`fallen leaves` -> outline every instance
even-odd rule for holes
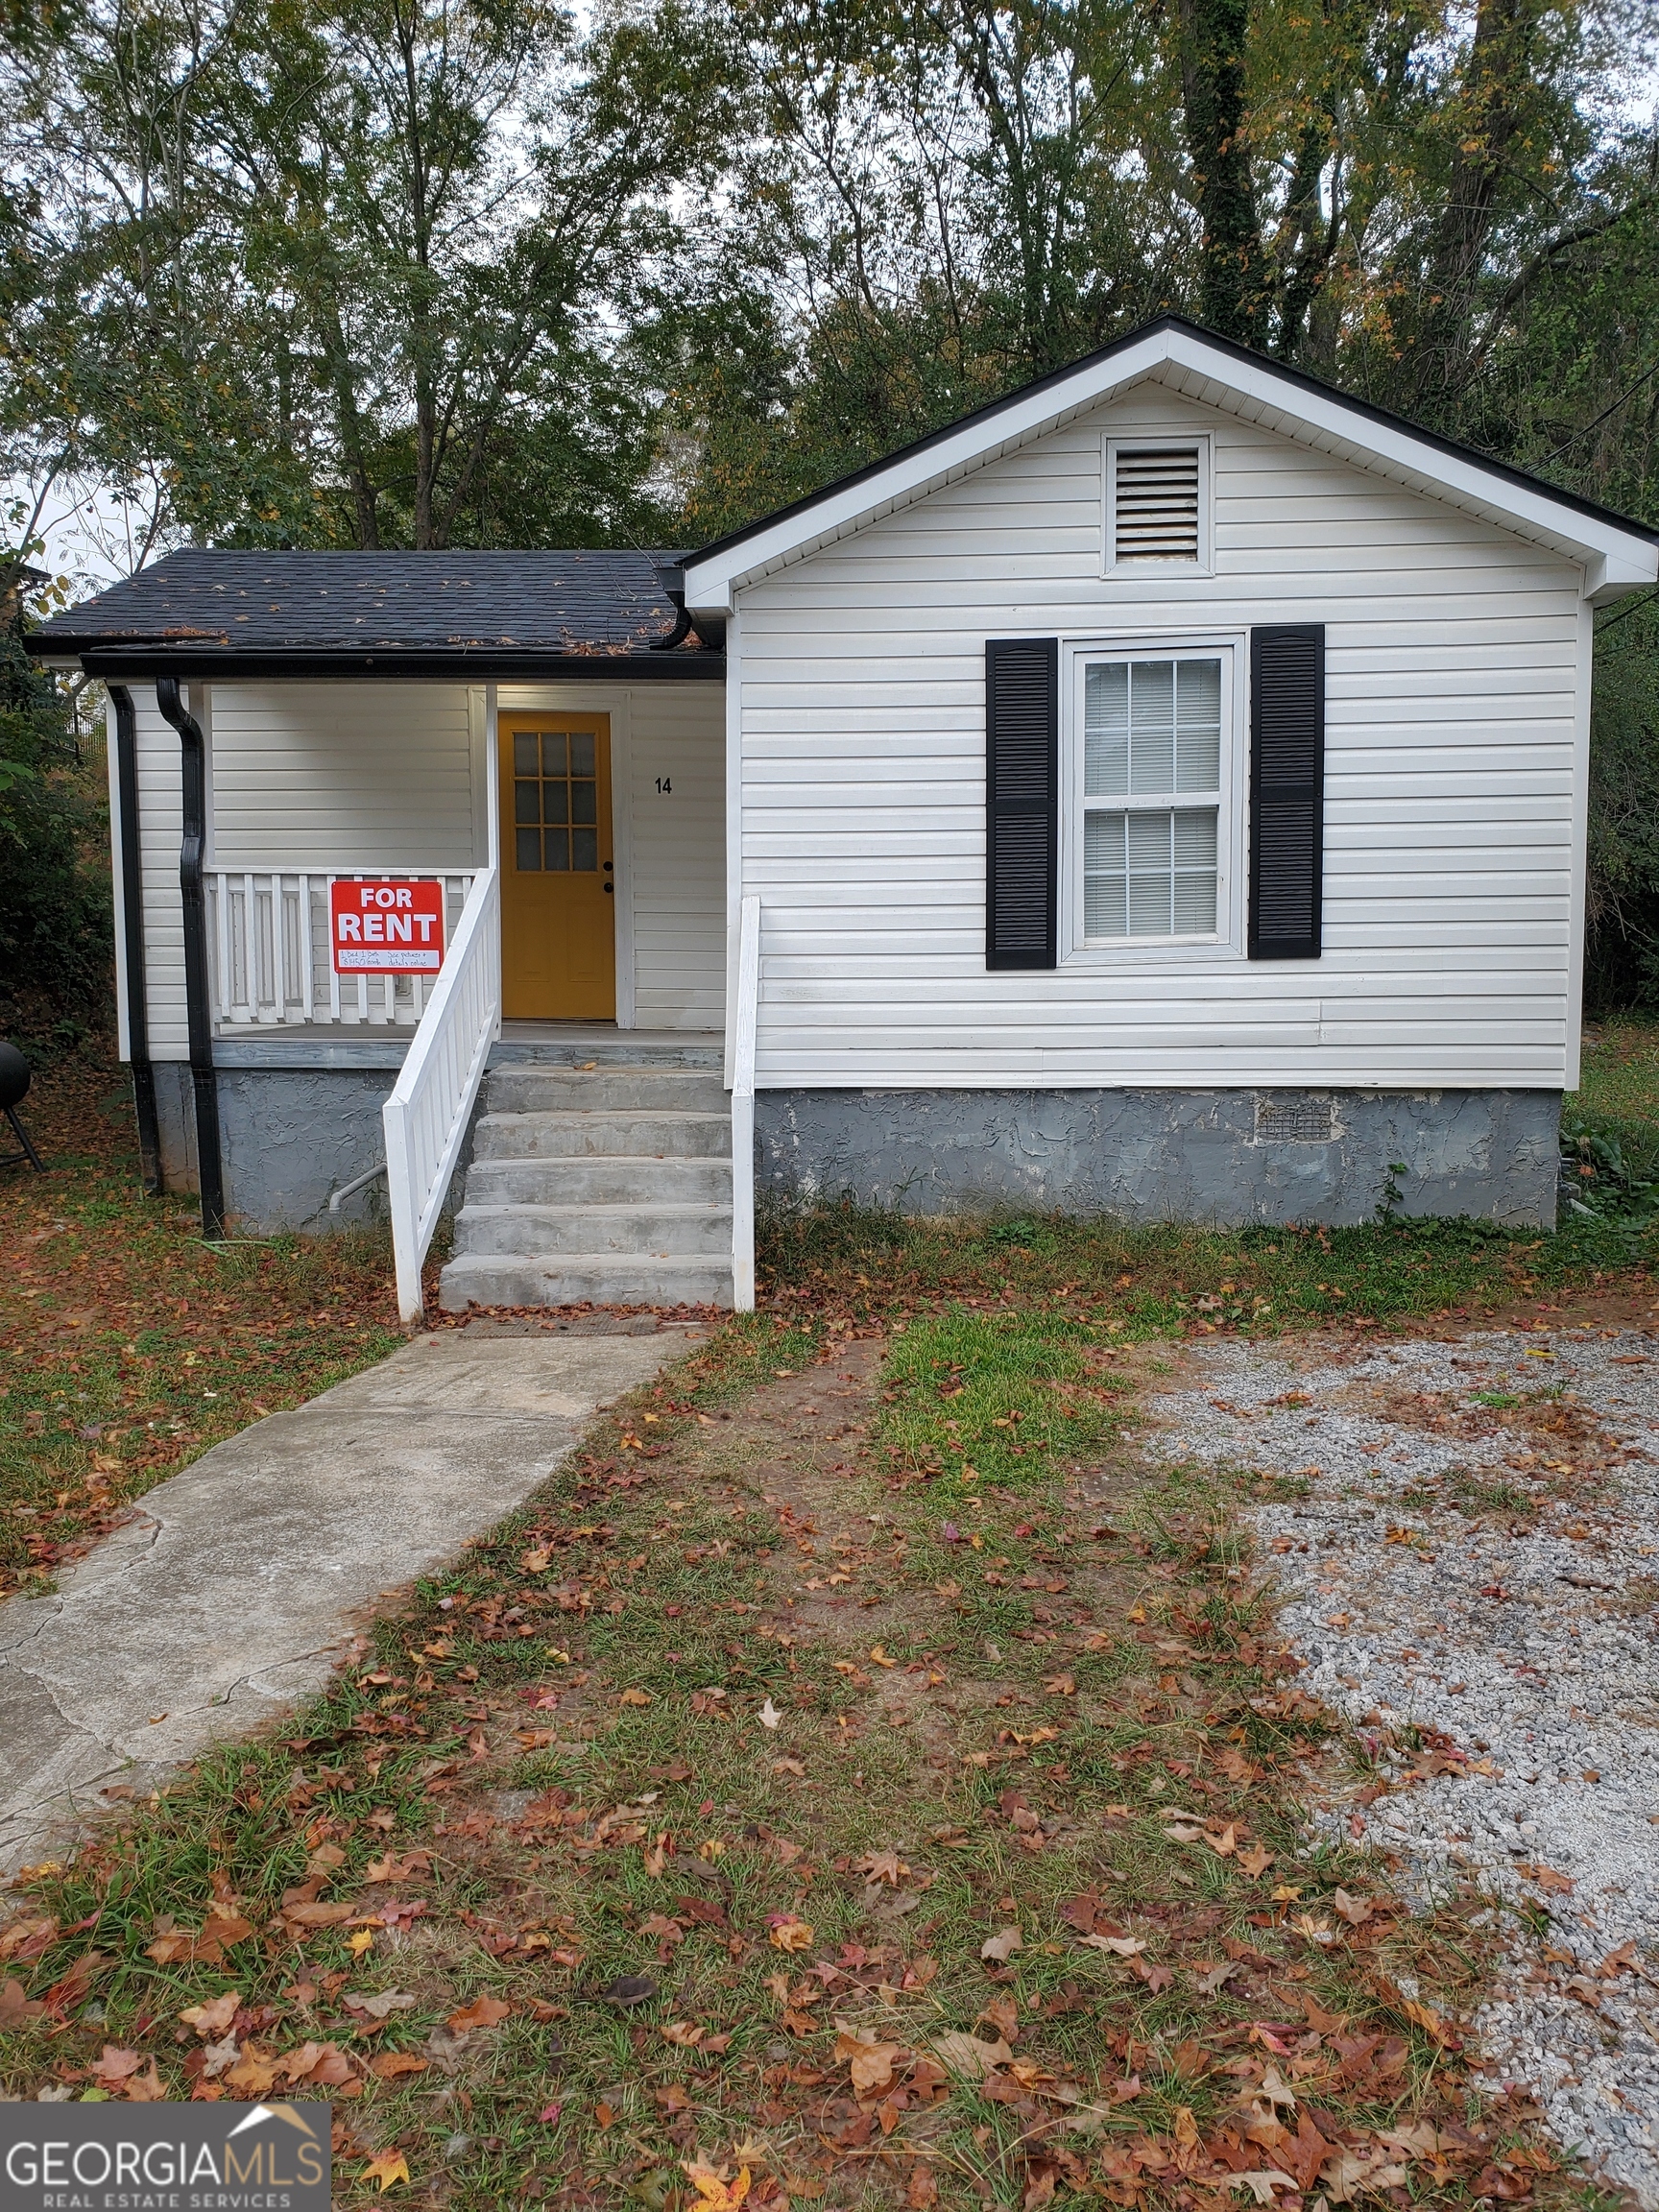
[[[749,2195],[752,2177],[750,2168],[739,2168],[734,2179],[727,2180],[718,2170],[701,2161],[684,2162],[682,2169],[698,2194],[693,2212],[736,2212]]]
[[[860,2097],[886,2087],[892,2080],[895,2065],[903,2054],[903,2046],[866,2034],[864,2031],[838,2023],[839,2030],[834,2055],[837,2062],[849,2065],[853,2088]]]
[[[7,1978],[0,1985],[0,2032],[23,2026],[43,2016],[46,2009],[44,2003],[27,1999],[23,1983],[14,1978]]]
[[[648,1976],[617,1975],[599,1993],[603,2000],[621,2008],[631,2008],[651,2001],[658,1995],[658,1984]]]
[[[495,1998],[486,1993],[479,1996],[469,2005],[448,2015],[447,2026],[454,2033],[467,2033],[478,2029],[496,2026],[510,2015],[513,2008],[509,2002]]]
[[[980,1945],[980,1960],[1005,1964],[1011,1956],[1023,1948],[1022,1936],[1020,1927],[1007,1927],[989,1937]]]
[[[1010,2061],[1013,2055],[1009,2046],[1000,2038],[988,2042],[962,2031],[950,2031],[935,2038],[931,2046],[932,2054],[950,2075],[970,2083],[982,2081],[997,2068]]]
[[[407,2182],[411,2179],[405,2154],[394,2146],[375,2152],[365,2164],[360,2177],[364,2180],[376,2182],[382,2194],[397,2181]]]
[[[202,2005],[183,2008],[179,2017],[204,2038],[220,2035],[230,2026],[241,2004],[239,1991],[232,1989]]]
[[[811,1924],[790,1915],[775,1916],[769,1931],[769,1939],[772,1946],[785,1953],[796,1953],[809,1948],[814,1940],[814,1930]]]
[[[900,1859],[897,1852],[890,1850],[871,1851],[854,1863],[854,1870],[864,1873],[868,1881],[873,1884],[886,1883],[896,1888],[909,1876],[912,1869]]]

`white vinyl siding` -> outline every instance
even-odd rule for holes
[[[765,902],[758,1079],[766,1086],[1122,1085],[1561,1086],[1568,1070],[1577,664],[1585,610],[1577,569],[1558,555],[1310,447],[1151,383],[739,591],[742,885]],[[1207,637],[1303,619],[1326,624],[1329,667],[1323,959],[1250,964],[1228,943],[1086,948],[1050,974],[987,973],[984,954],[984,640],[1054,636],[1080,653],[1179,651]],[[1210,442],[1214,575],[1178,574],[1147,562],[1101,576],[1102,473],[1108,439]]]
[[[724,686],[715,683],[641,686],[632,693],[632,834],[635,1026],[716,1032],[724,1023],[726,961],[725,931],[726,878]]]
[[[150,1051],[153,1059],[183,1061],[189,1058],[184,984],[182,911],[180,874],[182,808],[180,740],[158,711],[154,684],[134,682],[128,686],[133,700],[145,947],[145,973]],[[114,714],[109,709],[109,745],[114,751]],[[185,697],[200,712],[201,693]]]
[[[356,681],[217,685],[212,687],[213,863],[225,867],[469,869],[486,856],[484,824],[474,816],[481,802],[482,688],[460,685]]]

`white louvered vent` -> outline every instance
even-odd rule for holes
[[[1118,448],[1115,453],[1113,517],[1113,561],[1118,564],[1140,561],[1198,561],[1201,450],[1195,446],[1151,448]]]

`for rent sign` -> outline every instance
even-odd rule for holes
[[[438,974],[444,955],[444,884],[436,879],[371,880],[337,879],[330,885],[330,930],[334,972],[341,974]]]

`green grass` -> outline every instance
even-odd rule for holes
[[[1523,1300],[1540,1302],[1618,1280],[1644,1293],[1651,1238],[1645,1198],[1629,1212],[1619,1199],[1602,1215],[1570,1216],[1555,1234],[1511,1233],[1490,1222],[1396,1219],[1346,1228],[1258,1228],[1221,1232],[1045,1215],[988,1221],[923,1219],[848,1205],[772,1214],[761,1223],[761,1261],[768,1295],[784,1310],[847,1311],[854,1316],[920,1314],[950,1304],[976,1310],[1058,1306],[1112,1341],[1176,1334],[1277,1334],[1337,1321],[1363,1328],[1403,1326],[1434,1317],[1470,1318]],[[1585,1179],[1599,1205],[1601,1185]]]
[[[1619,1011],[1587,1022],[1583,1043],[1580,1088],[1569,1100],[1583,1117],[1659,1126],[1659,1016]]]

